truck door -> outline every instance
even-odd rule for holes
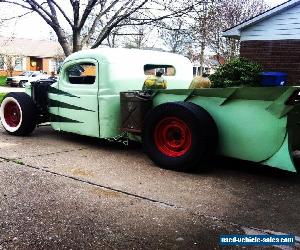
[[[76,60],[69,62],[64,65],[62,73],[59,80],[59,93],[58,112],[59,116],[58,117],[60,124],[60,130],[73,133],[95,137],[99,137],[98,107],[98,96],[99,66],[97,61],[92,59]]]

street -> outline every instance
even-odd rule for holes
[[[205,172],[181,173],[161,169],[153,164],[143,152],[141,146],[136,144],[126,147],[119,143],[115,143],[69,134],[55,132],[49,127],[38,127],[30,137],[10,137],[1,126],[0,159],[0,249],[16,248],[21,249],[134,249],[218,249],[220,234],[273,234],[283,233],[296,235],[299,242],[300,228],[300,176],[235,160],[219,158],[210,164],[210,170]],[[280,249],[276,247],[269,247],[265,249]],[[293,249],[286,247],[281,249]]]

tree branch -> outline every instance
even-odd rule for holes
[[[71,27],[73,27],[73,24],[69,17],[67,16],[63,9],[59,6],[55,0],[51,0],[56,7],[57,7],[60,12],[64,17]]]
[[[125,7],[125,5],[120,8],[111,19],[109,23],[105,26],[103,30],[98,37],[96,41],[93,45],[92,48],[95,48],[99,46],[115,27],[122,21],[126,19],[132,15],[133,13],[146,4],[149,0],[144,0],[142,3],[137,6],[127,13],[126,13],[121,16],[115,21],[114,20]],[[129,1],[126,3],[130,3]]]
[[[74,21],[73,29],[77,29],[78,28],[79,18],[79,11],[80,9],[79,0],[70,0],[71,6],[72,4],[73,14],[73,20],[74,18],[73,23]]]
[[[25,16],[34,12],[33,10],[31,11],[29,11],[20,15],[14,16],[15,17],[5,18],[1,18],[0,20],[3,21],[7,21],[20,18]]]
[[[82,42],[83,44],[87,44],[87,42],[88,42],[95,31],[97,26],[97,24],[103,16],[113,8],[119,1],[120,0],[115,0],[104,10],[98,14],[95,18],[87,35],[83,38]]]
[[[87,5],[85,9],[81,18],[81,20],[78,27],[79,29],[83,29],[82,28],[84,25],[93,8],[96,4],[98,0],[89,0]]]
[[[34,5],[34,8],[42,10],[44,13],[45,14],[51,19],[52,16],[51,13],[50,13],[42,6],[43,5],[38,3],[34,0],[23,0],[25,1],[33,8]],[[47,1],[48,3],[49,6],[49,1]]]
[[[0,4],[2,2],[3,3],[7,3],[19,6],[26,9],[32,10],[33,9],[25,5],[15,2],[7,0],[0,0]]]

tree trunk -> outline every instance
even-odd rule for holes
[[[82,45],[80,41],[80,31],[78,29],[74,28],[73,31],[73,53],[81,50],[82,49]]]
[[[59,28],[60,29],[54,29],[55,32],[58,38],[58,41],[62,48],[66,57],[70,55],[71,53],[70,45],[69,44],[64,32]]]
[[[202,76],[203,76],[204,70],[203,71],[204,67],[204,55],[205,49],[206,45],[205,47],[205,43],[203,40],[201,43],[200,59],[200,70],[199,75]]]

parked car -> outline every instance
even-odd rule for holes
[[[50,76],[39,71],[25,71],[20,75],[18,76],[8,77],[6,81],[6,84],[12,87],[25,87],[25,85],[27,82],[31,82],[46,79],[50,77]]]

